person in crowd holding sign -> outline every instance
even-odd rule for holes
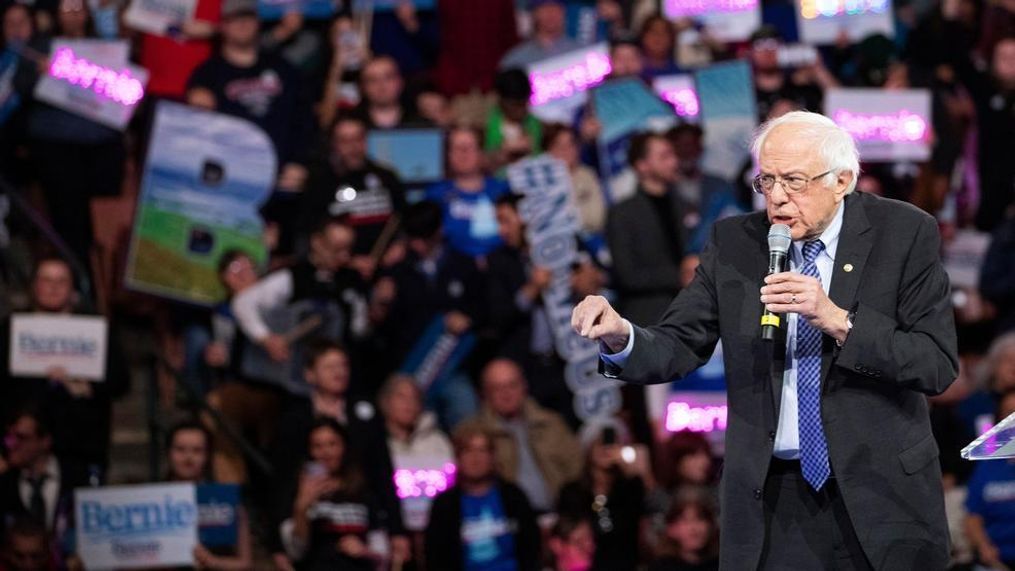
[[[528,0],[528,6],[532,21],[532,34],[530,38],[511,49],[500,62],[500,69],[523,68],[533,63],[579,48],[580,44],[566,35],[566,3],[562,0]]]
[[[448,133],[446,139],[446,153],[449,179],[427,188],[426,199],[440,204],[443,210],[444,232],[451,249],[469,256],[484,256],[500,246],[493,204],[499,197],[508,192],[508,185],[502,181],[486,176],[482,146],[482,135],[477,129],[464,127],[454,127]]]
[[[168,433],[166,440],[166,447],[168,456],[167,481],[176,482],[208,483],[211,479],[212,435],[200,422],[184,421],[173,426]],[[195,567],[212,571],[244,571],[252,568],[252,545],[248,519],[245,509],[241,506],[236,506],[235,520],[236,530],[236,542],[234,546],[208,547],[199,544],[194,551]]]
[[[344,570],[355,571],[373,571],[382,556],[368,541],[368,533],[380,526],[378,519],[378,506],[370,488],[363,466],[357,462],[350,450],[348,431],[332,418],[318,418],[312,421],[308,437],[309,461],[302,469],[297,493],[291,508],[291,515],[279,526],[288,559],[296,562],[296,568],[308,571]]]
[[[57,564],[53,556],[50,537],[44,525],[29,518],[22,517],[14,520],[12,524],[8,526],[7,531],[3,538],[0,554],[0,571],[57,571]]]
[[[643,526],[643,511],[646,489],[652,483],[647,450],[642,446],[632,446],[625,426],[614,419],[589,423],[582,430],[581,438],[587,461],[580,477],[568,483],[561,489],[556,511],[561,515],[592,520],[596,546],[595,568],[605,570],[634,570],[638,562],[640,532]]]
[[[423,408],[423,394],[413,377],[402,374],[394,374],[381,387],[378,398],[387,433],[387,439],[396,475],[396,490],[401,500],[403,522],[409,532],[422,532],[426,527],[432,497],[426,492],[426,486],[453,479],[453,470],[449,472],[448,467],[453,465],[453,452],[450,441],[437,425],[436,416]],[[399,471],[407,478],[414,478],[420,471],[433,480],[413,480],[404,486],[399,486]]]
[[[390,265],[402,250],[398,242],[393,239],[398,217],[404,212],[406,202],[404,185],[394,172],[370,159],[367,154],[367,124],[362,118],[344,114],[337,119],[330,131],[330,150],[325,159],[314,163],[301,202],[301,227],[308,228],[315,226],[324,217],[346,216],[356,230],[356,239],[353,246],[351,265],[367,280],[372,279],[379,265]]]
[[[417,115],[405,99],[404,89],[405,85],[403,76],[395,59],[389,56],[379,56],[370,59],[365,63],[360,73],[359,82],[361,98],[360,105],[350,113],[360,119],[371,129],[380,129],[428,126],[428,122]]]
[[[794,70],[784,68],[779,59],[779,50],[784,45],[781,33],[773,25],[765,24],[751,35],[751,45],[750,58],[753,70],[758,117],[761,122],[773,118],[773,113],[789,104],[799,109],[814,110],[820,109],[824,91],[838,86],[838,81],[825,67],[819,53],[813,62],[800,68],[801,73],[794,73]]]
[[[966,533],[975,552],[979,563],[992,569],[1015,569],[1015,461],[1007,458],[978,462],[968,483],[968,493],[965,504],[967,512],[965,523]],[[998,396],[997,419],[1001,420],[1015,413],[1015,389],[1010,389]]]
[[[55,33],[51,36],[36,35],[23,49],[28,57],[22,58],[14,83],[26,108],[27,133],[34,174],[45,194],[47,209],[54,228],[74,253],[80,263],[88,267],[91,261],[93,232],[90,203],[93,196],[116,196],[120,194],[126,155],[122,133],[96,121],[35,99],[34,92],[40,77],[49,73],[51,47],[54,40],[79,41],[94,39],[88,6],[85,0],[59,0]]]
[[[12,323],[9,319],[0,324],[0,363],[4,364],[4,378],[0,385],[0,411],[6,419],[13,411],[25,406],[38,406],[61,421],[53,426],[53,448],[61,456],[83,466],[89,466],[100,474],[104,473],[108,462],[112,407],[112,401],[125,393],[129,387],[129,374],[119,342],[117,331],[112,327],[107,334],[107,346],[104,375],[98,380],[85,380],[68,373],[66,368],[58,366],[51,368],[43,379],[11,375],[9,348]],[[44,316],[83,315],[78,309],[79,301],[74,285],[74,274],[66,261],[58,257],[43,257],[36,263],[31,280],[31,311],[25,315]]]
[[[377,331],[386,344],[391,366],[397,366],[405,361],[423,334],[435,319],[442,319],[445,332],[459,337],[473,333],[483,326],[486,316],[484,301],[485,282],[474,259],[445,245],[441,207],[431,201],[423,201],[410,207],[405,215],[404,228],[408,244],[406,257],[383,275],[375,286],[371,314],[381,321]],[[436,404],[444,426],[453,426],[476,411],[477,401],[470,381],[464,373],[458,373],[427,389],[427,400]]]
[[[485,138],[484,147],[490,158],[490,169],[496,171],[509,164],[530,154],[537,154],[541,151],[542,133],[542,124],[529,110],[529,100],[532,94],[532,87],[526,72],[520,69],[508,69],[498,73],[494,80],[494,90],[497,95],[497,105],[489,112],[485,126]]]
[[[259,51],[259,25],[256,2],[252,0],[227,0],[223,2],[219,51],[195,69],[188,82],[186,100],[190,104],[245,119],[262,128],[271,139],[277,153],[279,168],[277,189],[286,192],[300,191],[306,178],[307,151],[315,133],[310,101],[303,89],[298,72],[278,56]]]
[[[540,550],[540,535],[535,516],[525,495],[517,486],[498,478],[494,462],[494,443],[491,435],[483,428],[473,425],[463,425],[456,429],[452,437],[458,469],[455,486],[435,498],[425,539],[426,568],[445,571],[496,571],[507,569],[534,571],[538,569]]]
[[[643,75],[648,79],[652,79],[657,76],[674,74],[682,72],[674,59],[676,54],[675,50],[677,37],[675,24],[660,14],[655,14],[645,20],[642,24],[638,37],[643,56]]]
[[[488,363],[482,374],[483,405],[479,413],[464,424],[480,427],[491,439],[499,476],[519,486],[525,493],[531,506],[538,512],[553,511],[559,491],[565,483],[578,477],[582,468],[581,448],[561,416],[540,406],[528,396],[527,384],[522,370],[516,362],[499,357]]]
[[[392,462],[382,419],[371,402],[350,393],[351,373],[349,357],[344,348],[331,340],[318,339],[310,342],[304,358],[304,376],[312,391],[310,397],[293,396],[284,403],[277,424],[278,428],[272,450],[272,463],[276,470],[275,498],[282,503],[274,506],[279,522],[291,513],[291,500],[298,495],[300,466],[307,453],[307,437],[314,431],[314,418],[324,418],[343,426],[349,436],[342,438],[346,457],[363,471],[367,490],[375,502],[372,517],[376,527],[387,531],[391,538],[393,552],[405,561],[411,554],[409,540],[405,537],[401,512],[394,484]]]
[[[0,473],[0,531],[12,522],[12,518],[25,517],[44,527],[60,546],[65,538],[59,535],[68,528],[73,510],[73,492],[75,488],[91,484],[90,476],[84,468],[72,462],[59,457],[53,451],[52,424],[39,409],[27,408],[13,414],[6,428],[4,440],[7,446],[6,465]],[[61,559],[68,555],[61,553]]]

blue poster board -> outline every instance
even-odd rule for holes
[[[208,547],[227,547],[236,545],[238,538],[238,510],[240,502],[240,493],[239,486],[234,484],[199,484],[196,489],[196,493],[198,508],[198,534],[201,545]]]
[[[419,184],[439,181],[444,178],[444,135],[440,129],[374,129],[369,132],[367,140],[368,154],[372,160],[381,163],[395,171],[403,182],[410,184]]]

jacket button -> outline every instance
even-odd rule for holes
[[[755,489],[754,492],[754,498],[759,501],[762,497],[762,490],[760,489]]]
[[[862,371],[863,370],[863,366],[859,364],[854,365],[854,369],[858,371]]]
[[[774,440],[776,436],[776,431],[773,430],[768,432],[768,437],[770,441],[774,441]]]

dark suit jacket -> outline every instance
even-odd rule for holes
[[[877,570],[945,569],[949,554],[937,445],[932,435],[925,395],[942,393],[957,376],[956,338],[947,277],[939,260],[939,237],[935,220],[910,205],[857,192],[847,196],[829,298],[841,308],[856,308],[854,327],[840,350],[829,336],[824,338],[822,365],[822,415],[832,470],[865,554]],[[722,569],[756,569],[765,537],[762,492],[773,448],[783,381],[785,341],[773,343],[760,340],[760,287],[767,270],[767,217],[762,211],[717,222],[693,282],[675,299],[658,325],[634,329],[634,349],[622,371],[605,371],[633,383],[662,383],[689,373],[709,359],[717,340],[722,339],[730,408],[722,486]]]
[[[71,519],[74,510],[73,493],[76,488],[88,485],[88,472],[73,462],[60,461],[60,482],[56,506],[47,505],[47,510],[54,512],[53,524]],[[29,506],[25,505],[20,494],[20,487],[21,471],[17,469],[11,469],[0,476],[0,532],[2,532],[18,518],[30,516]]]
[[[614,284],[620,296],[619,311],[633,323],[645,325],[655,322],[663,313],[672,299],[680,290],[680,262],[674,259],[672,247],[651,199],[640,188],[634,195],[611,208],[608,214],[606,233],[613,263]],[[673,220],[680,225],[683,220],[684,208],[677,192],[671,191],[669,197],[671,201]],[[677,251],[684,252],[683,228],[677,228],[677,235],[681,242],[675,246]]]

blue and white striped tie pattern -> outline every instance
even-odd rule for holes
[[[822,335],[820,330],[810,325],[806,319],[798,316],[796,332],[797,336],[796,349],[797,362],[798,420],[802,474],[813,489],[820,490],[828,479],[831,473],[826,439],[821,419],[821,357]],[[817,256],[825,249],[823,244],[819,239],[803,244],[803,263],[800,274],[821,279],[815,263]]]

